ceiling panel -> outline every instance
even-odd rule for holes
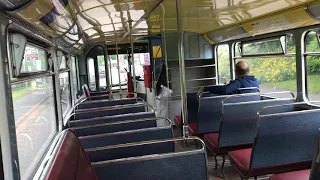
[[[53,37],[58,37],[70,30],[76,21],[84,32],[89,42],[92,40],[101,40],[108,39],[116,32],[120,38],[128,31],[129,21],[133,21],[133,25],[137,21],[152,7],[156,0],[81,0],[59,1],[36,0],[27,7],[15,14],[46,32]],[[181,13],[183,30],[203,34],[235,25],[241,25],[258,18],[300,6],[303,6],[316,0],[181,0],[182,9]],[[176,31],[177,27],[176,16],[176,0],[163,0],[163,2],[143,21],[137,26],[134,32],[135,36],[155,35],[163,31]]]

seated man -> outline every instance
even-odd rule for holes
[[[225,85],[221,86],[219,86],[205,87],[199,90],[199,93],[204,92],[209,92],[213,94],[223,95],[227,95],[240,93],[239,90],[241,88],[245,88],[254,87],[259,88],[259,81],[253,76],[249,75],[250,73],[249,66],[247,62],[243,61],[240,61],[236,64],[235,69],[235,73],[236,79],[231,81],[227,81]],[[258,91],[255,89],[250,89],[245,91],[248,93],[253,93]]]

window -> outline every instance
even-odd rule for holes
[[[236,63],[241,60],[249,62],[250,74],[255,76],[260,82],[260,91],[263,93],[285,91],[291,91],[295,96],[297,91],[296,76],[296,60],[295,56],[267,56],[263,56],[272,53],[286,53],[295,54],[295,37],[291,34],[287,34],[289,35],[282,36],[278,41],[274,40],[259,41],[258,44],[254,42],[248,48],[246,54],[255,54],[257,57],[247,58],[245,59],[237,58]],[[276,96],[283,97],[287,97],[287,94],[280,94]],[[236,53],[238,49],[236,45],[235,49]],[[238,55],[240,56],[239,50]]]
[[[100,90],[106,90],[107,84],[106,76],[105,65],[104,55],[100,55],[102,56],[97,56],[98,61],[99,75],[99,80]]]
[[[126,70],[128,70],[128,55],[121,54],[120,56],[119,54],[119,58],[120,76],[120,80],[121,84],[125,84],[127,80],[127,77]],[[109,67],[111,64],[111,69],[112,83],[114,86],[118,86],[119,84],[118,66],[117,65],[117,56],[115,55],[111,55],[109,56],[111,63],[109,63]],[[110,78],[110,73],[109,76]],[[109,68],[110,70],[110,67]]]
[[[268,54],[281,53],[285,52],[283,50],[282,42],[285,41],[285,36],[280,37],[282,38],[278,38],[270,39],[262,41],[246,43],[243,43],[242,47],[242,51],[243,55],[261,55]]]
[[[311,100],[320,100],[320,80],[319,82],[320,76],[320,56],[316,55],[308,55],[306,56],[307,68],[307,85],[308,99]],[[306,44],[306,51],[312,53],[316,52],[320,53],[320,49],[319,42],[317,38],[316,33],[315,31],[310,31],[306,36],[305,42]]]
[[[25,49],[24,58],[22,62],[21,71],[21,73],[30,73],[35,72],[44,71],[48,70],[48,63],[46,58],[46,54],[45,50],[36,47],[31,45],[27,44]]]
[[[71,95],[69,79],[69,72],[64,72],[59,74],[60,86],[61,103],[63,115],[65,116],[68,111],[71,107]]]
[[[260,82],[260,91],[263,93],[273,92],[280,91],[292,91],[295,95],[297,91],[296,78],[296,61],[295,57],[276,57],[268,58],[261,57],[257,58],[244,59],[249,63],[250,74],[255,76]]]
[[[135,66],[135,72],[136,76],[140,76],[140,78],[144,79],[144,71],[143,66],[146,65],[150,65],[150,62],[149,53],[136,53],[134,54]]]
[[[227,80],[231,79],[230,68],[229,50],[229,46],[227,45],[219,45],[217,49],[217,55],[218,77],[219,77],[218,82],[220,84],[224,84]]]
[[[61,58],[61,60],[59,69],[66,69],[67,67],[67,61],[66,56],[63,55]]]
[[[74,104],[77,98],[78,88],[78,76],[77,72],[79,71],[77,71],[76,58],[72,56],[71,57],[71,76],[72,92],[73,102]]]
[[[17,145],[19,157],[20,172],[22,179],[29,179],[35,169],[42,159],[45,152],[57,130],[56,123],[56,118],[54,98],[53,85],[52,76],[49,77],[39,78],[30,81],[12,85],[12,94],[16,131],[17,141]]]
[[[96,91],[96,86],[95,73],[95,69],[94,60],[93,58],[89,58],[88,61],[88,65],[87,63],[88,69],[88,77],[89,85],[88,85],[90,90],[92,91]]]

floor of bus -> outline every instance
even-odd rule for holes
[[[217,158],[219,166],[220,165],[217,170],[214,169],[215,165],[213,154],[207,149],[208,162],[209,180],[221,180],[224,178],[220,178],[219,175],[221,172],[222,157],[218,156]],[[225,168],[226,179],[224,180],[241,180],[241,179],[236,169],[232,166],[231,165],[227,157],[226,159],[225,166],[224,170]],[[182,151],[192,147],[194,147],[196,146],[195,142],[194,144],[189,143],[188,146],[188,148],[184,143],[178,142],[180,143],[176,143],[176,150],[178,151]],[[174,129],[174,133],[175,137],[177,137],[181,136],[181,132],[179,129],[175,128]],[[259,177],[258,180],[268,180],[268,177],[270,176],[262,176],[264,177]],[[252,179],[253,180],[253,178],[250,178],[250,180]]]

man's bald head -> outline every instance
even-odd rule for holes
[[[244,61],[240,61],[236,64],[235,68],[235,72],[236,78],[239,78],[243,76],[249,75],[250,72],[248,63]]]

